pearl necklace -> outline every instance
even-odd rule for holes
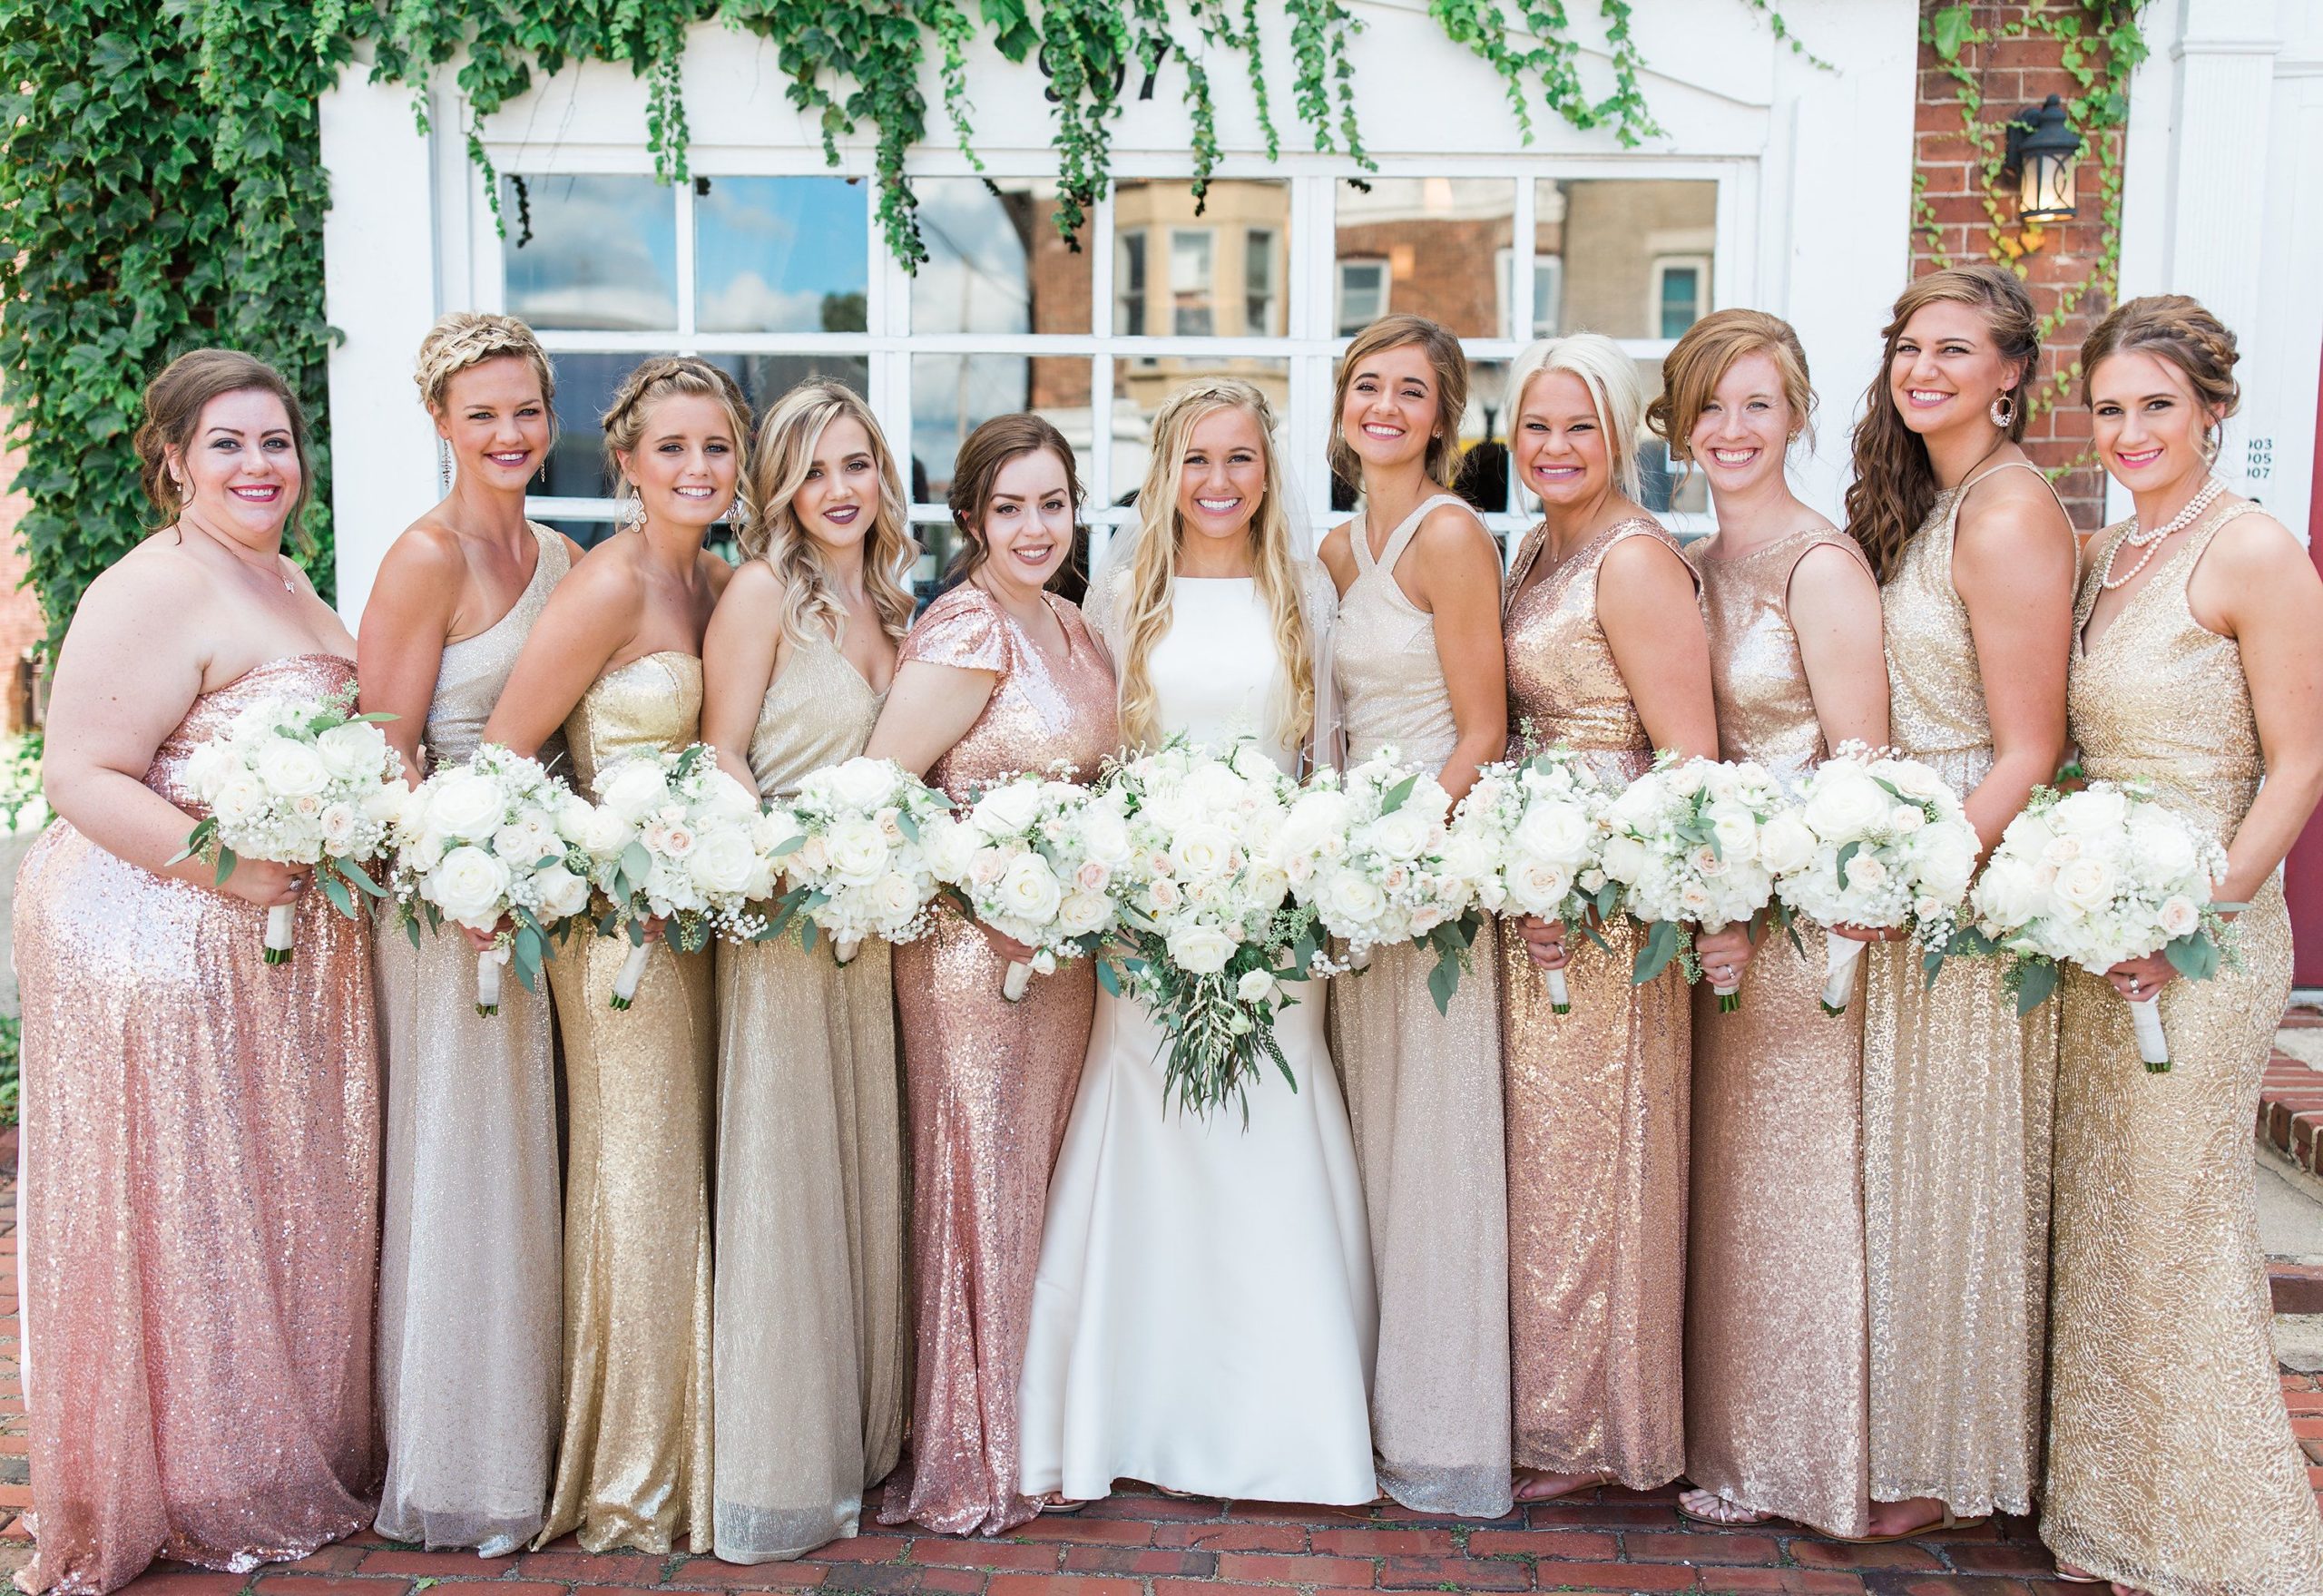
[[[2225,488],[2223,480],[2212,475],[2194,497],[2178,514],[2159,527],[2149,530],[2134,526],[2109,550],[2100,585],[2105,591],[2113,591],[2134,580],[2154,555],[2161,541],[2191,524]],[[2134,566],[2117,579],[2112,574],[2114,559],[2124,543],[2145,550]]]

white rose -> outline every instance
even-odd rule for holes
[[[1241,1003],[1252,1004],[1262,1003],[1273,995],[1276,986],[1275,978],[1267,971],[1260,969],[1247,971],[1239,980],[1236,986],[1236,996]]]
[[[1933,769],[1916,760],[1886,759],[1873,761],[1867,768],[1867,774],[1889,782],[1907,799],[1939,800],[1951,795],[1951,789]]]
[[[1815,835],[1795,810],[1785,809],[1773,816],[1759,833],[1759,862],[1777,876],[1791,875],[1804,869],[1813,859],[1817,847]]]
[[[429,897],[447,918],[478,930],[488,930],[497,922],[511,878],[507,867],[483,847],[463,847],[451,849],[428,875]]]
[[[1908,837],[1919,831],[1926,823],[1926,817],[1922,809],[1912,804],[1895,805],[1888,813],[1887,828],[1892,835],[1898,837]]]
[[[590,885],[586,878],[573,874],[560,864],[550,867],[535,875],[534,881],[544,919],[563,919],[582,913],[589,903]]]
[[[1842,843],[1874,834],[1886,819],[1891,803],[1885,792],[1857,767],[1842,761],[1821,766],[1809,786],[1801,815],[1805,824],[1825,841]]]
[[[1427,816],[1407,804],[1394,813],[1381,818],[1369,827],[1371,846],[1388,858],[1407,861],[1417,858],[1426,847],[1436,830],[1436,824]]]
[[[1165,876],[1151,881],[1146,889],[1147,901],[1154,911],[1165,913],[1175,908],[1181,901],[1182,894],[1175,883]]]
[[[1446,837],[1439,855],[1441,874],[1463,882],[1476,882],[1495,869],[1490,849],[1482,838],[1471,833],[1456,832]]]
[[[2128,804],[2119,790],[2093,787],[2064,797],[2050,812],[2049,819],[2058,832],[2085,838],[2094,837],[2122,831],[2127,820]]]
[[[1681,798],[1691,798],[1703,789],[1708,773],[1705,762],[1698,758],[1681,762],[1665,773],[1668,790]]]
[[[1915,869],[1924,889],[1948,903],[1957,902],[1967,887],[1980,844],[1975,833],[1964,821],[1946,821],[1921,833],[1914,847]]]
[[[1056,909],[1056,922],[1063,932],[1069,936],[1083,935],[1097,931],[1109,924],[1112,916],[1111,902],[1103,892],[1078,890],[1066,895]]]
[[[223,825],[233,825],[254,818],[266,808],[270,800],[266,788],[258,781],[250,776],[234,776],[220,786],[211,800],[212,815]]]
[[[1980,915],[2004,928],[2013,928],[2026,923],[2043,912],[2044,895],[2026,866],[2014,858],[1995,858],[1975,885],[1972,902]]]
[[[886,925],[899,926],[917,914],[924,902],[911,880],[900,873],[889,872],[870,884],[865,890],[871,904]]]
[[[610,807],[593,808],[580,839],[582,847],[593,856],[603,858],[620,854],[635,837],[635,827],[628,818]]]
[[[658,758],[644,756],[627,759],[599,788],[599,804],[635,826],[663,805],[668,795],[664,773]]]
[[[377,773],[384,765],[388,745],[376,722],[350,720],[319,733],[314,746],[318,758],[334,778]]]
[[[329,773],[311,745],[279,738],[261,744],[248,762],[251,772],[270,792],[285,797],[319,793],[329,784]]]
[[[824,839],[828,850],[830,868],[842,881],[859,886],[887,871],[892,850],[874,821],[851,816],[831,826]]]
[[[2162,931],[2172,940],[2187,935],[2197,929],[2200,924],[2200,909],[2191,899],[2182,895],[2175,895],[2163,901],[2158,912],[2158,922]]]
[[[695,885],[706,894],[718,895],[740,894],[749,889],[760,862],[746,833],[732,827],[719,827],[701,838],[687,858],[687,868]]]
[[[1325,840],[1344,835],[1348,823],[1349,805],[1344,795],[1335,790],[1322,789],[1304,793],[1289,807],[1278,837],[1281,847],[1291,854],[1311,854],[1318,851]]]
[[[1177,873],[1191,879],[1210,879],[1224,875],[1232,868],[1235,847],[1233,837],[1223,827],[1209,823],[1198,823],[1185,828],[1173,841],[1169,854]]]
[[[841,806],[859,811],[868,811],[887,803],[895,796],[897,788],[897,769],[890,761],[858,756],[826,772],[824,787]]]
[[[1758,827],[1754,815],[1739,805],[1720,799],[1711,801],[1705,814],[1724,861],[1730,865],[1748,862],[1755,858],[1758,843]]]
[[[2112,865],[2100,858],[2084,857],[2074,860],[2061,868],[2052,892],[2059,903],[2085,914],[2105,906],[2112,899],[2118,881],[2117,874]]]
[[[1210,759],[1189,772],[1182,789],[1187,799],[1204,811],[1213,813],[1235,808],[1247,794],[1248,783],[1226,762]]]
[[[1041,856],[1029,852],[1017,856],[998,882],[996,896],[1003,914],[1030,925],[1045,925],[1058,913],[1063,892],[1052,868]]]
[[[328,805],[318,818],[318,828],[327,852],[335,857],[341,857],[347,847],[354,839],[360,818],[358,812],[352,805],[342,802]]]
[[[970,823],[985,836],[995,839],[1018,834],[1030,827],[1042,804],[1039,782],[1019,780],[995,788],[981,797],[971,811]]]
[[[1585,857],[1593,830],[1587,814],[1580,806],[1568,802],[1535,801],[1528,805],[1510,837],[1514,847],[1538,859],[1569,864]]]
[[[938,881],[956,884],[965,877],[977,850],[977,835],[969,827],[947,817],[931,817],[921,823],[921,847],[930,872]]]
[[[189,789],[198,795],[205,795],[224,782],[237,768],[237,762],[223,742],[213,739],[198,745],[188,758],[184,769],[184,778]]]
[[[2141,816],[2129,828],[2128,844],[2131,857],[2142,878],[2159,884],[2181,881],[2194,871],[2197,854],[2191,838],[2176,820],[2158,815]]]
[[[365,818],[380,827],[402,833],[412,830],[424,816],[425,803],[419,793],[398,779],[383,783],[366,796],[362,802],[361,812]]]
[[[1632,837],[1617,834],[1606,840],[1600,863],[1605,875],[1626,884],[1638,881],[1650,864],[1650,857],[1645,847]]]
[[[770,857],[786,844],[803,837],[803,830],[794,812],[778,804],[763,811],[751,822],[750,832],[752,846],[760,853]]]
[[[491,845],[495,854],[513,864],[528,867],[541,859],[563,852],[562,847],[553,827],[544,815],[523,816],[516,821],[500,827],[492,837]]]
[[[698,815],[709,819],[742,820],[758,813],[760,806],[760,796],[753,788],[746,787],[723,769],[715,767],[699,775],[695,808]]]
[[[1685,918],[1697,920],[1704,918],[1715,901],[1707,887],[1699,883],[1690,882],[1681,887],[1679,896],[1679,904]]]
[[[1185,972],[1195,974],[1213,974],[1224,969],[1238,944],[1222,931],[1199,923],[1171,929],[1166,940],[1167,953],[1173,963]]]
[[[1513,861],[1507,872],[1507,901],[1517,912],[1550,918],[1557,918],[1562,904],[1573,886],[1572,874],[1561,865],[1542,860],[1525,858]]]
[[[1320,903],[1321,912],[1333,927],[1351,930],[1368,926],[1376,923],[1387,906],[1380,887],[1357,870],[1338,870],[1325,886]]]
[[[1079,816],[1079,832],[1082,847],[1087,857],[1113,872],[1127,863],[1132,852],[1127,825],[1120,814],[1105,803],[1091,803]]]
[[[1650,779],[1641,779],[1627,787],[1611,807],[1611,818],[1617,827],[1627,830],[1644,830],[1654,823],[1663,799],[1663,793],[1657,789],[1657,784]]]
[[[589,829],[595,812],[594,806],[576,794],[566,794],[559,800],[554,823],[559,835],[569,842],[583,843],[589,834]]]
[[[1270,916],[1289,893],[1289,879],[1287,872],[1269,865],[1253,867],[1245,880],[1245,895],[1256,912]]]
[[[1847,884],[1851,890],[1876,891],[1887,884],[1890,872],[1888,865],[1873,851],[1867,849],[1857,853],[1849,861],[1846,871]]]

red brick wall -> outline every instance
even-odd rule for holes
[[[1920,48],[1916,162],[1937,235],[1932,241],[1925,226],[1914,227],[1914,273],[1994,258],[1977,150],[1964,132],[1958,83],[1929,44]],[[1984,101],[1979,121],[1995,130],[2023,108],[2040,104],[2052,93],[2070,100],[2081,88],[2062,64],[2062,43],[2036,34],[1965,46],[1962,60],[1973,72]],[[2084,130],[2084,145],[2078,169],[2078,216],[2071,223],[2049,227],[2039,248],[2024,259],[2027,286],[2044,316],[2055,310],[2062,290],[2086,279],[2100,259],[2102,245],[2098,153]],[[2077,383],[2059,403],[2032,421],[2024,440],[2029,452],[2044,468],[2066,465],[2086,455],[2090,433]],[[2092,289],[2047,338],[2038,377],[2044,380],[2072,367],[2083,338],[2112,305],[2103,293]],[[2103,475],[2093,462],[2070,469],[2056,484],[2080,532],[2086,535],[2103,524]],[[2022,4],[1981,4],[1973,8],[1977,25],[1991,35],[2031,8]],[[2014,224],[2017,201],[2004,183],[2000,195],[2004,222]],[[2119,131],[2105,135],[2103,165],[2119,162]]]

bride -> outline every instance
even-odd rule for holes
[[[1248,1124],[1230,1108],[1204,1118],[1164,1107],[1162,1034],[1137,999],[1101,993],[1086,1062],[1050,1192],[1020,1395],[1023,1490],[1055,1509],[1108,1493],[1120,1477],[1191,1495],[1365,1504],[1377,1496],[1367,1413],[1377,1313],[1363,1201],[1347,1113],[1326,1042],[1320,983],[1279,1013],[1276,1032],[1298,1084],[1294,1093],[1274,1070],[1251,1084]],[[1084,610],[1117,659],[1122,733],[1131,747],[1152,746],[1178,732],[1214,747],[1250,734],[1289,771],[1306,750],[1328,747],[1329,673],[1323,651],[1335,599],[1328,573],[1295,553],[1266,397],[1247,382],[1211,378],[1177,391],[1155,417],[1152,467],[1138,498],[1142,524],[1093,582]]]

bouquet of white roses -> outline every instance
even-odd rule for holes
[[[1777,876],[1776,890],[1784,906],[1828,927],[1839,924],[1908,930],[1924,947],[1941,956],[1953,934],[1982,845],[1955,793],[1936,771],[1919,762],[1871,750],[1861,741],[1848,741],[1817,769],[1801,788],[1799,808],[1776,817],[1761,834],[1761,857]],[[1827,929],[1826,979],[1820,1001],[1827,1014],[1844,1013],[1863,944]]]
[[[720,768],[711,747],[697,742],[678,752],[642,751],[627,756],[599,773],[597,805],[583,840],[592,884],[603,896],[598,933],[610,935],[625,929],[632,947],[614,983],[610,1006],[628,1009],[646,961],[645,925],[661,918],[680,951],[698,952],[720,927],[743,935],[758,928],[750,906],[770,896],[776,867],[757,795]]]
[[[172,865],[193,856],[213,859],[221,885],[231,876],[239,857],[315,867],[314,876],[334,906],[351,918],[357,915],[356,893],[379,897],[383,890],[361,867],[384,847],[388,825],[407,798],[400,757],[377,728],[385,713],[353,714],[355,689],[352,684],[324,700],[269,697],[241,710],[223,729],[191,752],[184,770],[187,786],[210,814],[194,827]],[[294,946],[294,906],[270,906],[264,939],[265,963],[288,963]]]
[[[1478,862],[1477,901],[1487,911],[1558,921],[1594,937],[1592,917],[1601,920],[1615,912],[1620,887],[1602,868],[1601,855],[1611,830],[1607,814],[1617,789],[1568,747],[1558,745],[1528,759],[1485,766],[1454,816],[1446,859],[1466,868]],[[1564,973],[1547,971],[1546,983],[1554,1013],[1569,1013],[1572,1003]]]
[[[583,847],[594,810],[534,759],[520,758],[501,745],[485,744],[464,763],[440,767],[404,802],[390,831],[396,852],[390,884],[407,933],[417,948],[421,918],[436,932],[446,921],[495,936],[495,945],[477,955],[475,1008],[480,1016],[497,1014],[501,971],[512,961],[525,989],[534,990],[550,931],[589,906],[589,858]]]
[[[758,937],[779,936],[795,917],[809,949],[818,932],[829,939],[836,962],[845,965],[868,936],[896,943],[913,941],[926,931],[937,881],[928,849],[936,834],[951,828],[948,798],[890,760],[859,757],[808,774],[792,796],[769,807],[761,827],[769,857],[784,870],[789,886]]]
[[[1622,885],[1622,906],[1651,930],[1633,966],[1632,982],[1643,984],[1678,956],[1690,982],[1700,975],[1686,923],[1714,932],[1754,915],[1773,896],[1773,876],[1762,856],[1761,831],[1784,808],[1784,800],[1769,773],[1753,762],[1720,762],[1664,751],[1649,772],[1631,784],[1607,810],[1612,832],[1600,857],[1604,873]],[[1739,1008],[1739,984],[1715,987],[1721,1013]]]
[[[2013,955],[2010,981],[2017,991],[2019,1013],[2029,1013],[2054,989],[2057,963],[2072,963],[2100,975],[2116,964],[2162,950],[2176,971],[2192,980],[2206,979],[2234,956],[2232,931],[2220,914],[2243,906],[2212,902],[2212,883],[2226,872],[2225,849],[2183,818],[2154,799],[2148,785],[2099,780],[2073,794],[2036,788],[2025,809],[2012,820],[1971,896],[1978,924],[1955,940]],[[2170,1054],[2153,997],[2130,1004],[2142,1061],[2154,1073],[2168,1071]]]
[[[1119,800],[1093,800],[1090,788],[1053,778],[1022,774],[979,788],[957,821],[939,827],[929,842],[936,877],[953,887],[975,919],[1035,949],[1031,964],[1012,961],[1004,977],[1003,994],[1010,1003],[1021,1000],[1034,974],[1051,974],[1061,961],[1092,952],[1118,918],[1107,888],[1130,853]]]
[[[1170,1040],[1164,1097],[1205,1114],[1232,1095],[1247,1111],[1249,1082],[1269,1059],[1296,1091],[1296,1080],[1272,1031],[1277,1012],[1293,1001],[1285,979],[1305,980],[1318,964],[1316,911],[1289,902],[1290,885],[1279,844],[1297,785],[1249,739],[1217,756],[1176,740],[1112,769],[1099,793],[1124,819],[1130,847],[1113,881],[1130,984]],[[1113,991],[1117,978],[1102,962],[1099,977]]]
[[[1438,959],[1428,984],[1440,1013],[1447,1010],[1478,926],[1471,911],[1488,861],[1467,846],[1453,851],[1446,820],[1451,799],[1430,771],[1399,763],[1390,749],[1343,772],[1327,767],[1315,772],[1290,807],[1279,837],[1277,856],[1297,901],[1314,909],[1328,933],[1345,941],[1350,959],[1359,964],[1373,946],[1409,942],[1435,948]]]

